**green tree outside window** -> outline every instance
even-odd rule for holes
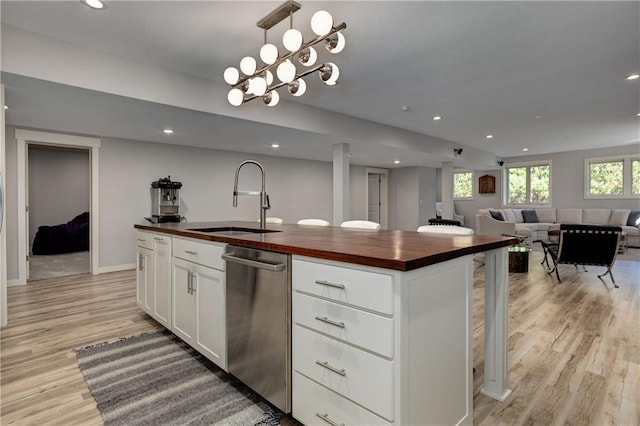
[[[454,187],[453,196],[455,198],[471,198],[473,195],[473,172],[453,172],[453,189]]]

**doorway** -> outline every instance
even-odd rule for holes
[[[73,148],[42,145],[27,143],[27,174],[28,228],[30,253],[28,279],[32,281],[86,273],[90,272],[89,228],[90,223],[90,175],[89,150],[85,148]]]
[[[378,223],[380,223],[382,229],[387,229],[388,225],[388,170],[384,169],[370,168],[366,168],[366,180],[367,184],[366,193],[367,215],[367,220]]]
[[[99,183],[98,179],[99,173],[99,155],[100,139],[80,136],[42,132],[20,129],[16,129],[15,134],[17,142],[17,155],[18,197],[18,211],[25,213],[18,215],[18,253],[24,253],[24,256],[18,256],[18,274],[17,285],[25,285],[29,277],[29,264],[31,247],[29,233],[28,148],[31,144],[50,148],[79,149],[88,153],[89,173],[89,209],[88,214],[90,218],[88,225],[89,229],[89,260],[90,264],[89,273],[98,274],[99,250]]]

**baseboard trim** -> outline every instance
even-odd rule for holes
[[[7,280],[7,287],[19,286],[26,285],[26,280],[17,279]]]
[[[106,273],[123,271],[128,270],[132,270],[136,268],[136,263],[131,263],[133,264],[127,264],[117,265],[105,267],[101,267],[99,268],[97,273],[99,274]]]

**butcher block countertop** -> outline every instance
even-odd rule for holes
[[[135,224],[136,229],[169,234],[177,236],[224,243],[282,253],[299,255],[349,263],[402,271],[409,271],[462,256],[513,245],[518,242],[517,238],[488,235],[452,235],[428,233],[420,233],[413,231],[354,229],[350,228],[267,224],[267,230],[280,232],[271,232],[260,234],[224,235],[197,231],[192,229],[206,228],[233,227],[259,229],[257,222],[225,221],[218,222],[163,223],[159,224]]]

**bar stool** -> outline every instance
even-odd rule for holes
[[[420,226],[417,230],[417,232],[426,233],[439,233],[457,235],[473,235],[474,231],[473,229],[460,226],[450,225],[426,225]]]
[[[348,228],[373,229],[376,230],[380,229],[380,224],[375,222],[362,220],[354,220],[352,221],[348,221],[342,222],[341,227]]]
[[[298,220],[297,224],[300,225],[322,226],[330,226],[330,222],[320,219],[300,219],[302,220]]]

